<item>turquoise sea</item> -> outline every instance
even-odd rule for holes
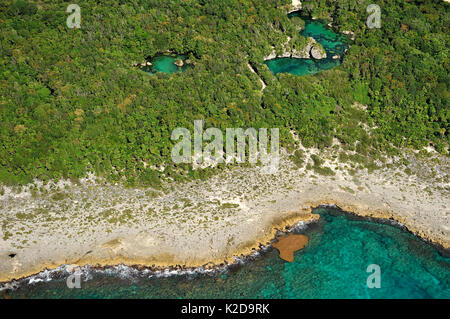
[[[240,261],[236,264],[213,272],[195,271],[182,274],[167,273],[158,275],[148,270],[139,270],[129,267],[113,267],[102,270],[85,269],[81,276],[81,289],[68,289],[66,283],[67,274],[60,272],[32,277],[31,284],[29,278],[17,283],[18,289],[2,291],[3,297],[10,298],[450,298],[450,256],[401,228],[390,223],[381,223],[357,217],[334,208],[319,207],[315,212],[322,216],[318,222],[294,230],[294,232],[306,234],[310,241],[304,249],[296,252],[294,262],[290,263],[280,259],[277,250],[269,247],[258,254]],[[367,272],[367,267],[372,264],[380,265],[380,288],[368,288],[367,279],[373,272]]]
[[[327,26],[325,22],[308,18],[302,17],[297,11],[289,15],[290,17],[295,16],[302,18],[305,22],[305,29],[300,32],[300,34],[306,37],[312,37],[323,46],[327,54],[326,58],[322,60],[290,58],[277,58],[265,61],[265,63],[274,74],[283,73],[289,73],[295,75],[308,75],[317,73],[321,71],[333,68],[341,64],[343,55],[348,47],[348,40],[346,36],[335,32]],[[340,58],[333,59],[336,54]]]

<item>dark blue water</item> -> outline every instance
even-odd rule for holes
[[[450,298],[450,258],[446,257],[433,246],[397,227],[387,224],[377,223],[346,214],[335,209],[320,208],[315,211],[321,215],[320,221],[296,232],[306,234],[309,238],[309,243],[304,249],[295,253],[295,260],[291,264],[278,258],[278,251],[271,248],[251,260],[211,274],[199,273],[156,278],[151,276],[150,272],[135,271],[131,268],[106,272],[86,271],[82,276],[81,289],[70,289],[66,287],[65,274],[55,275],[51,281],[28,284],[28,280],[22,281],[19,288],[13,291],[3,291],[4,296],[11,298],[184,298]],[[370,288],[366,285],[369,274],[366,268],[372,264],[380,265],[380,288]]]

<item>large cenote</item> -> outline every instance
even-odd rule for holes
[[[345,35],[339,34],[327,26],[325,22],[301,16],[299,12],[294,12],[288,15],[290,18],[296,16],[301,18],[305,23],[305,28],[300,33],[302,36],[314,38],[317,42],[321,44],[327,53],[327,57],[321,60],[293,58],[275,58],[264,62],[274,74],[283,73],[288,73],[301,76],[314,74],[324,70],[330,69],[341,64],[343,56],[348,47],[349,40]]]
[[[209,272],[194,272],[179,274],[174,273],[157,276],[149,270],[138,270],[128,267],[118,267],[101,270],[85,269],[81,277],[81,289],[69,289],[66,285],[67,274],[59,272],[49,275],[45,273],[20,281],[16,289],[3,291],[3,298],[450,298],[450,258],[436,248],[397,226],[371,221],[328,207],[320,207],[314,211],[322,216],[319,221],[294,231],[309,236],[309,242],[305,248],[296,252],[292,263],[281,260],[276,249],[269,247],[256,256],[223,269]],[[381,270],[380,288],[367,288],[367,278],[372,274],[366,270],[369,264],[378,264]]]

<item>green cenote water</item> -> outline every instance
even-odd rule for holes
[[[15,290],[3,290],[3,296],[10,298],[212,298],[450,298],[450,258],[446,257],[434,247],[399,227],[384,223],[378,223],[357,217],[332,208],[319,207],[315,212],[322,216],[319,221],[302,228],[297,228],[293,232],[306,234],[310,241],[304,249],[296,252],[294,263],[286,262],[279,258],[278,251],[270,247],[243,262],[212,272],[201,271],[185,273],[157,275],[149,270],[138,270],[128,267],[114,267],[103,270],[85,268],[81,278],[81,289],[69,289],[66,285],[67,273],[59,271],[52,273],[45,273],[20,281]],[[367,288],[367,279],[372,273],[366,271],[369,264],[378,264],[381,271],[380,288]]]
[[[327,54],[327,58],[319,60],[292,58],[277,58],[265,61],[265,63],[274,74],[281,73],[289,73],[295,75],[308,75],[317,73],[320,71],[330,69],[341,64],[342,58],[348,46],[347,44],[348,40],[346,36],[336,33],[323,22],[306,18],[300,16],[298,12],[295,12],[289,15],[290,17],[295,16],[302,18],[305,22],[305,29],[301,31],[301,35],[308,37],[312,37],[323,46]],[[336,55],[340,57],[336,59],[332,57]]]
[[[175,55],[177,56],[169,55],[158,55],[151,59],[150,61],[153,65],[142,68],[142,70],[150,74],[155,74],[159,72],[166,73],[170,73],[168,74],[179,72],[184,72],[191,65],[185,64],[180,67],[174,64],[177,60],[185,61],[187,56],[181,55]]]

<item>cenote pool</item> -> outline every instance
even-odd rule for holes
[[[342,58],[348,46],[348,40],[346,36],[336,33],[323,22],[303,17],[297,12],[289,14],[289,17],[297,16],[301,18],[305,21],[305,29],[300,32],[304,37],[312,37],[323,46],[327,54],[327,58],[319,60],[292,58],[275,58],[264,62],[274,74],[283,73],[290,73],[294,75],[308,75],[317,73],[321,71],[333,68],[341,64]],[[334,56],[339,56],[339,58],[333,59]]]
[[[150,74],[155,74],[159,72],[171,74],[172,73],[183,72],[192,65],[184,63],[187,58],[185,55],[159,55],[154,57],[150,61],[153,65],[143,67],[142,70]],[[177,60],[183,61],[184,65],[180,66],[174,65]]]
[[[290,263],[280,260],[277,249],[269,248],[258,255],[243,262],[215,272],[205,273],[198,272],[157,277],[149,271],[138,271],[128,267],[117,267],[102,271],[86,270],[82,273],[81,289],[68,289],[66,285],[66,275],[35,276],[31,285],[28,279],[21,280],[15,290],[3,290],[3,297],[10,298],[450,298],[450,258],[444,256],[433,246],[398,227],[383,223],[378,223],[357,217],[332,208],[319,207],[315,212],[321,215],[319,222],[294,231],[309,236],[309,242],[304,249],[296,252],[294,262]],[[367,277],[372,274],[365,272],[369,264],[378,264],[381,270],[380,288],[367,288]]]

